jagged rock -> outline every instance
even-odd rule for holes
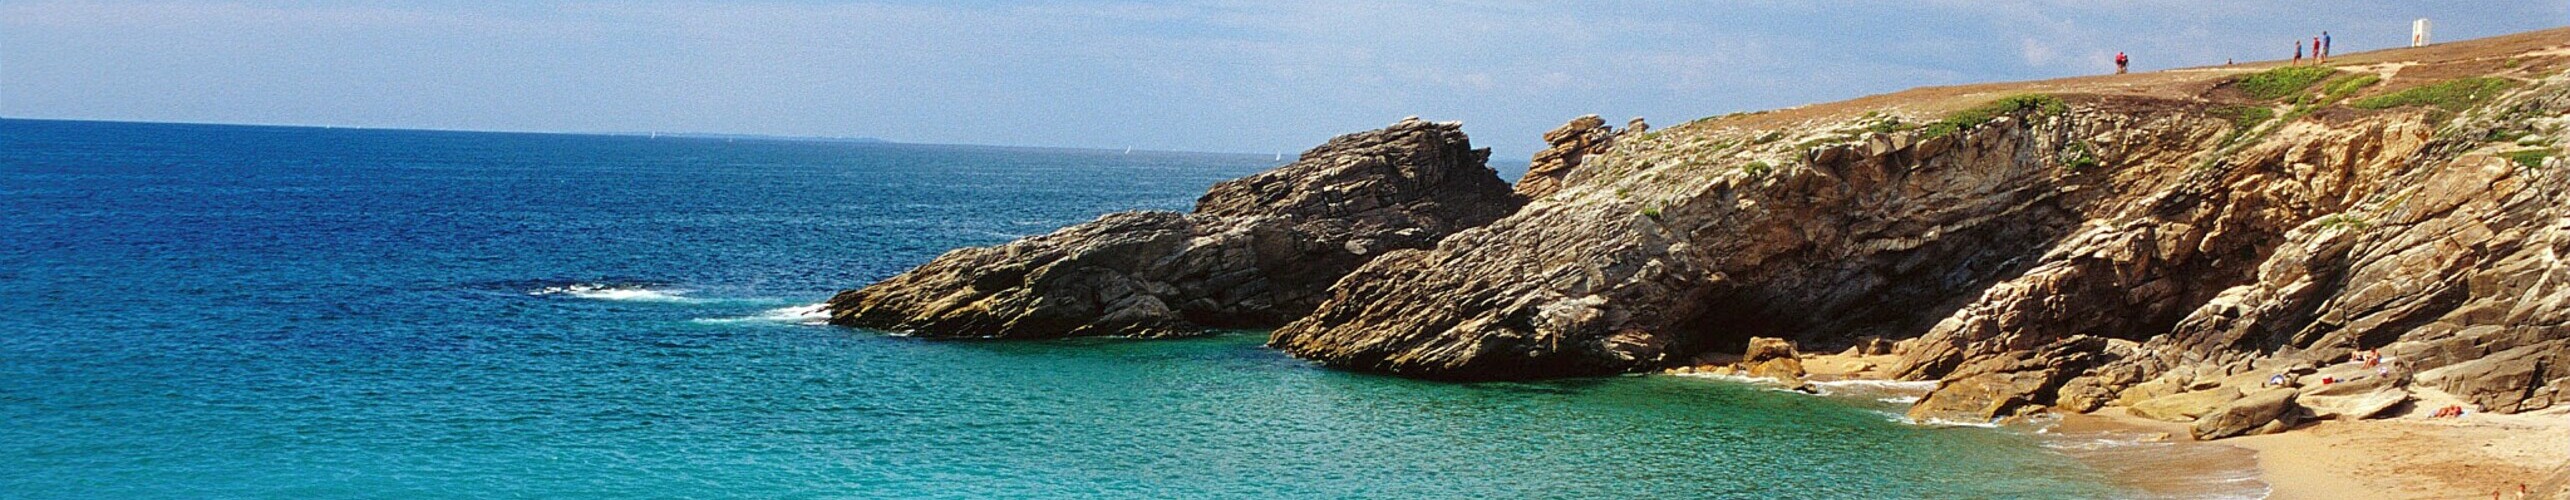
[[[1545,197],[1561,189],[1564,178],[1584,163],[1589,156],[1602,153],[1612,145],[1617,133],[1597,115],[1586,115],[1577,118],[1541,136],[1549,147],[1536,153],[1530,161],[1528,172],[1515,185],[1514,192],[1529,199]]]
[[[1641,117],[1633,117],[1628,123],[1622,134],[1643,134],[1649,132],[1652,127]]]
[[[2561,402],[2564,372],[2570,372],[2570,352],[2559,345],[2570,341],[2556,340],[2549,342],[2518,347],[2469,361],[2461,362],[2420,373],[2418,378],[2420,382],[2477,404],[2487,411],[2511,413],[2545,408]]]
[[[1853,348],[1857,350],[1858,354],[1868,356],[1897,354],[1897,343],[1875,336],[1866,336],[1858,338]]]
[[[1407,249],[1427,248],[1449,234],[1503,217],[1522,204],[1485,164],[1488,150],[1472,148],[1457,124],[1412,120],[1380,130],[1340,136],[1305,153],[1293,164],[1216,185],[1199,200],[1193,213],[1127,212],[993,247],[956,249],[910,272],[833,297],[828,304],[832,324],[896,330],[922,336],[1031,338],[1097,335],[1161,336],[1189,334],[1211,327],[1270,327],[1305,314],[1322,300],[1325,288],[1364,262]]]
[[[2033,349],[1980,360],[1959,370],[1957,376],[1942,380],[1936,389],[1913,405],[1907,416],[1916,421],[1940,420],[1986,421],[2025,414],[2044,409],[2056,402],[2056,391],[2073,376],[2095,365],[2100,359],[2094,352],[2102,349],[2105,339],[2083,336],[2075,336]]]
[[[2271,389],[2251,394],[2226,404],[2204,415],[2195,421],[2190,428],[2190,433],[2196,440],[2212,440],[2244,434],[2276,422],[2287,415],[2294,407],[2295,391],[2291,389]]]
[[[2210,389],[2163,396],[2140,401],[2128,407],[2128,413],[2135,416],[2157,420],[2176,422],[2190,422],[2244,396],[2240,391],[2225,386]]]

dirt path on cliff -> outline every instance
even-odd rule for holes
[[[2191,67],[2118,75],[2079,76],[2045,80],[1929,87],[1764,112],[1729,115],[1703,121],[1701,125],[1758,129],[1792,127],[1813,123],[1842,121],[1880,110],[1892,110],[1910,120],[1930,120],[1952,112],[1978,106],[2004,96],[2034,93],[2062,96],[2135,97],[2180,101],[2205,101],[2215,88],[2235,77],[2290,65],[2291,61],[2271,60],[2220,66]],[[2391,91],[2453,78],[2504,73],[2543,74],[2570,66],[2570,28],[2559,28],[2504,36],[2446,43],[2414,48],[2402,47],[2334,56],[2328,66],[2343,70],[2373,72],[2386,78],[2377,91]]]

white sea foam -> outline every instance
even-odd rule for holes
[[[1925,392],[1934,389],[1938,382],[1934,380],[1920,381],[1904,381],[1860,379],[1850,380],[1816,381],[1811,383],[1824,387],[1837,388],[1864,388],[1888,391],[1908,391]]]
[[[828,318],[827,304],[811,304],[771,309],[750,316],[719,318],[699,318],[691,321],[703,324],[775,323],[786,323],[810,325],[825,324]]]
[[[684,296],[687,290],[669,289],[656,289],[640,286],[591,284],[582,283],[566,285],[545,287],[527,293],[536,296],[563,295],[582,299],[616,301],[651,302],[695,302],[699,300]]]

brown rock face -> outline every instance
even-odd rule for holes
[[[2445,109],[2414,105],[2371,109],[2344,104],[2442,82],[2405,71],[2349,95],[2254,101],[2231,89],[2239,74],[2172,75],[2160,89],[2084,88],[2074,80],[2034,86],[2058,101],[1934,89],[1858,101],[1920,107],[1974,96],[1998,106],[1923,128],[1900,107],[1850,111],[1825,106],[1691,122],[1644,137],[1599,132],[1615,144],[1591,156],[1602,122],[1585,118],[1555,131],[1537,169],[1518,189],[1541,196],[1516,214],[1425,248],[1370,261],[1333,287],[1314,312],[1275,331],[1271,346],[1333,366],[1427,378],[1498,379],[1596,375],[1658,368],[1712,352],[1747,352],[1751,337],[1777,337],[1832,351],[1868,336],[1902,339],[1897,376],[1941,382],[1910,414],[1974,422],[2052,408],[2084,409],[2218,388],[2263,395],[2261,384],[2342,364],[2351,351],[2381,352],[2385,366],[2358,369],[2393,386],[2380,391],[2290,383],[2204,429],[2218,437],[2275,423],[2268,410],[2362,416],[2405,398],[2410,383],[2441,389],[2500,413],[2539,409],[2570,401],[2570,227],[2570,178],[2558,151],[2570,144],[2570,77],[2547,70],[2490,70],[2509,87]],[[2283,119],[2243,121],[2257,107]],[[2478,70],[2457,60],[2417,63]]]
[[[1591,155],[1603,153],[1611,145],[1618,134],[1597,115],[1585,115],[1541,136],[1550,147],[1536,153],[1530,162],[1529,171],[1516,183],[1515,192],[1527,198],[1541,198],[1557,191],[1563,186],[1563,179],[1576,169]],[[1641,123],[1637,117],[1635,123]]]
[[[895,330],[922,336],[1032,338],[1102,335],[1159,336],[1190,334],[1211,327],[1270,327],[1310,312],[1330,284],[1368,260],[1403,250],[1428,247],[1446,235],[1504,217],[1523,204],[1485,163],[1489,150],[1473,148],[1457,124],[1411,120],[1377,131],[1343,135],[1305,153],[1293,164],[1214,186],[1191,213],[1127,212],[994,247],[958,249],[918,268],[867,287],[838,294],[828,302],[832,324]]]

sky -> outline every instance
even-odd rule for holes
[[[1416,1],[999,2],[995,1],[750,2],[170,1],[144,2],[9,0],[0,3],[0,117],[561,132],[682,132],[878,138],[909,142],[1267,153],[1301,151],[1333,135],[1385,126],[1406,116],[1462,121],[1476,143],[1516,162],[1540,148],[1539,134],[1583,113],[1672,124],[1706,116],[1845,99],[1919,86],[2048,78],[2112,71],[2112,53],[2128,52],[2137,71],[2289,57],[2294,43],[2328,29],[2340,53],[2406,45],[2412,18],[2431,18],[2439,40],[2458,40],[2570,25],[2570,0],[1844,0],[1544,2]]]

